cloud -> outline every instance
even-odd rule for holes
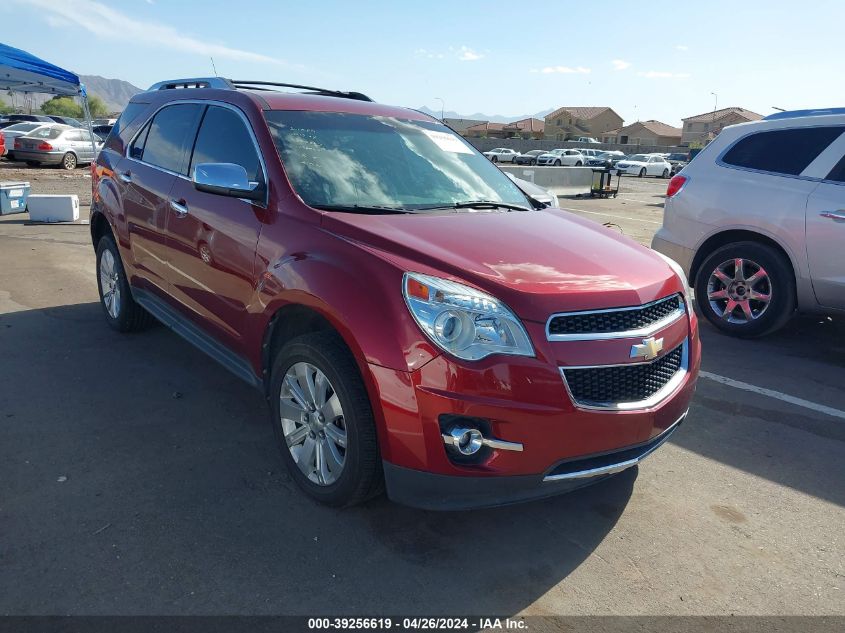
[[[461,46],[458,52],[458,59],[461,61],[474,61],[482,59],[485,55],[478,53],[472,49],[466,46]]]
[[[539,69],[531,69],[531,73],[554,74],[552,73],[569,74],[590,74],[591,69],[579,66],[580,67],[554,66],[550,66]]]
[[[689,47],[685,45],[676,45],[675,48],[676,50],[681,51],[688,51],[689,49]]]
[[[618,59],[614,59],[611,63],[616,71],[620,71],[628,69],[632,64],[626,61]]]
[[[691,77],[690,73],[675,73],[664,71],[657,71],[651,70],[646,72],[639,72],[638,75],[648,79],[683,79]]]
[[[83,29],[100,38],[150,46],[158,48],[205,56],[240,61],[272,64],[293,67],[300,67],[283,60],[241,49],[233,48],[190,37],[167,25],[155,22],[135,19],[104,4],[91,0],[75,0],[71,2],[60,0],[11,0],[20,4],[39,9],[39,13],[50,25],[73,24],[76,29]]]
[[[414,54],[416,58],[439,59],[443,59],[445,54],[429,51],[426,49],[420,48],[415,50]]]

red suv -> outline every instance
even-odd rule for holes
[[[605,228],[534,201],[463,139],[435,119],[415,111],[376,104],[364,95],[297,86],[209,78],[165,81],[132,98],[93,165],[92,239],[96,249],[99,287],[106,321],[122,333],[140,328],[153,316],[264,393],[272,411],[272,427],[292,479],[317,500],[334,505],[355,504],[385,489],[392,500],[425,508],[462,508],[495,505],[551,495],[588,484],[634,465],[659,446],[686,417],[701,358],[697,322],[689,304],[686,278],[675,263]]]

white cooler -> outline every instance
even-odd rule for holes
[[[79,200],[77,195],[45,195],[31,194],[27,200],[27,209],[30,215],[30,220],[34,222],[73,222],[79,220]]]

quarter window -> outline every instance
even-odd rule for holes
[[[203,163],[232,163],[240,165],[245,169],[250,180],[258,182],[262,181],[259,157],[252,138],[240,116],[230,109],[210,105],[202,121],[194,149],[189,173],[193,173],[194,166]]]
[[[800,175],[826,147],[845,131],[843,127],[812,127],[766,131],[750,135],[737,142],[723,157],[723,161],[729,165],[789,175]]]
[[[845,182],[845,155],[832,170],[828,175],[826,179],[838,182]]]
[[[178,173],[186,174],[190,149],[203,108],[197,104],[176,104],[163,109],[156,115],[151,124],[144,144],[140,151],[140,156],[136,155],[139,149],[137,145],[133,147],[133,157],[153,165]]]

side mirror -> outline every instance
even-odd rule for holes
[[[192,182],[197,190],[217,195],[254,200],[264,200],[264,193],[258,182],[249,181],[246,171],[242,166],[230,163],[202,163],[195,166],[192,178]]]

